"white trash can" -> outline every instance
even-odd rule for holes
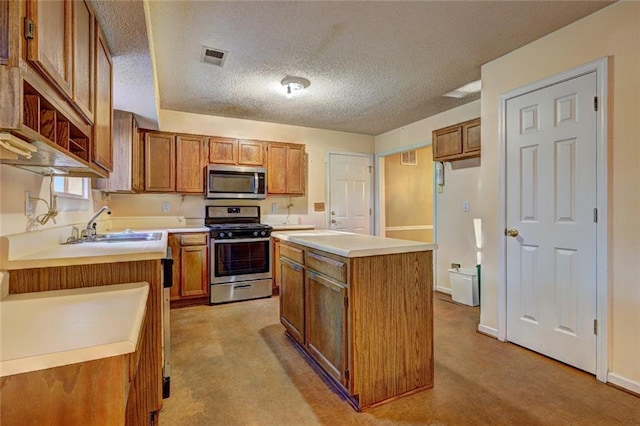
[[[453,301],[470,306],[479,306],[479,297],[477,275],[477,269],[470,269],[460,268],[458,269],[448,269],[450,279],[451,293]]]

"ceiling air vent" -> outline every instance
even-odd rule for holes
[[[203,46],[202,53],[202,62],[208,63],[222,67],[226,59],[228,52],[220,49],[216,49]]]
[[[417,151],[415,150],[411,150],[413,151],[408,151],[401,153],[401,164],[404,165],[417,165]]]

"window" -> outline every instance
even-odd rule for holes
[[[54,177],[54,191],[56,196],[63,197],[81,199],[88,199],[88,178],[57,177]]]
[[[53,190],[56,197],[56,206],[59,211],[88,211],[90,206],[89,195],[89,178],[78,178],[59,176],[53,177]]]

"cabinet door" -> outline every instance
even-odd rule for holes
[[[468,122],[463,125],[463,139],[464,151],[465,153],[470,152],[480,151],[481,147],[481,125],[479,117],[478,119]]]
[[[183,246],[181,249],[181,270],[180,293],[181,298],[187,298],[207,296],[209,286],[207,276],[207,246]]]
[[[292,337],[302,344],[304,344],[304,268],[299,265],[281,257],[280,297],[279,295],[280,307],[280,316],[281,322]]]
[[[97,33],[96,52],[95,112],[93,150],[93,162],[107,170],[111,171],[113,167],[112,136],[112,67],[111,56],[109,52],[102,32],[98,29]]]
[[[173,267],[172,271],[173,283],[172,287],[170,289],[170,299],[171,301],[180,299],[181,287],[181,263],[182,265],[181,256],[181,245],[180,234],[168,234],[168,245],[171,249],[172,256],[173,260]]]
[[[215,137],[211,137],[208,139],[209,143],[209,162],[216,164],[230,164],[234,165],[237,164],[238,157],[237,140],[229,138]]]
[[[286,194],[287,162],[287,148],[285,145],[269,144],[267,152],[267,189],[269,194]]]
[[[203,137],[181,135],[176,137],[176,191],[183,193],[204,193],[204,171],[207,155],[205,152],[205,145]]]
[[[246,140],[238,140],[238,165],[263,166],[263,147],[261,142]]]
[[[144,163],[145,173],[145,191],[154,192],[175,192],[175,140],[174,135],[158,133],[147,133],[145,136],[144,149],[145,159]]]
[[[93,81],[94,73],[94,29],[95,21],[93,12],[87,0],[74,0],[72,17],[73,25],[73,98],[79,110],[89,122],[93,123],[94,119],[93,112],[93,92],[94,85]]]
[[[437,161],[442,158],[454,155],[462,154],[462,130],[460,125],[454,126],[434,131],[432,144],[433,154],[433,160]]]
[[[34,25],[33,38],[27,38],[27,58],[34,67],[50,82],[70,98],[72,94],[71,86],[72,82],[72,51],[71,46],[72,24],[71,20],[72,10],[71,0],[29,0],[27,4],[27,15]]]
[[[327,373],[344,386],[348,386],[346,369],[347,365],[347,288],[342,284],[326,278],[321,275],[309,270],[306,275],[306,346],[309,352],[324,369]]]
[[[144,159],[143,138],[139,130],[135,117],[131,114],[131,141],[132,145],[131,158],[131,189],[135,192],[139,192],[144,190]]]
[[[287,149],[286,178],[286,193],[294,195],[303,195],[305,191],[305,170],[306,170],[304,162],[304,147],[292,146],[288,146]]]

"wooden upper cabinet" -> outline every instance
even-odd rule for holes
[[[481,147],[481,131],[480,118],[464,123],[462,130],[463,134],[463,150],[465,153],[468,152],[480,151]]]
[[[304,145],[276,143],[269,143],[267,149],[267,177],[268,181],[267,185],[268,193],[273,194],[304,195],[305,191],[306,170],[305,159],[305,149]]]
[[[203,137],[183,135],[177,135],[176,140],[176,192],[187,193],[204,193],[204,172],[206,165],[205,163],[207,156],[205,152],[205,143]]]
[[[208,137],[209,145],[209,162],[213,164],[245,165],[252,166],[262,166],[264,161],[263,156],[263,145],[261,141],[245,140],[240,140],[232,138],[218,137]]]
[[[0,4],[0,65],[5,65],[9,63],[10,59],[10,30],[9,23],[10,7],[11,5],[9,1],[1,1]]]
[[[97,29],[95,61],[96,67],[95,78],[96,76],[95,88],[95,115],[94,128],[93,153],[92,160],[97,164],[103,168],[110,171],[113,169],[112,124],[113,115],[112,90],[113,85],[112,76],[112,65],[111,56],[101,30]]]
[[[228,164],[233,165],[237,164],[238,155],[237,146],[237,141],[231,138],[215,137],[208,138],[209,144],[209,163],[218,164]]]
[[[476,157],[480,156],[481,143],[480,142],[480,118],[439,129],[433,131],[432,148],[434,161],[449,161]]]
[[[93,111],[94,107],[93,102],[94,84],[93,80],[94,76],[94,54],[95,20],[93,10],[86,0],[74,0],[73,5],[72,21],[73,26],[73,98],[79,110],[90,123],[94,121]]]
[[[263,146],[262,142],[249,140],[238,140],[238,165],[262,166],[264,162],[263,155]]]
[[[107,192],[138,192],[143,190],[142,146],[136,120],[133,113],[119,110],[113,110],[113,170],[108,179],[97,179],[96,184],[96,188]]]
[[[171,134],[157,133],[145,133],[144,148],[145,159],[144,163],[145,175],[145,191],[152,192],[175,192],[175,176],[175,136]]]
[[[72,99],[72,0],[29,0],[26,2],[27,20],[25,24],[25,37],[27,41],[27,59],[33,67],[37,69],[49,83],[55,86],[68,97]]]

